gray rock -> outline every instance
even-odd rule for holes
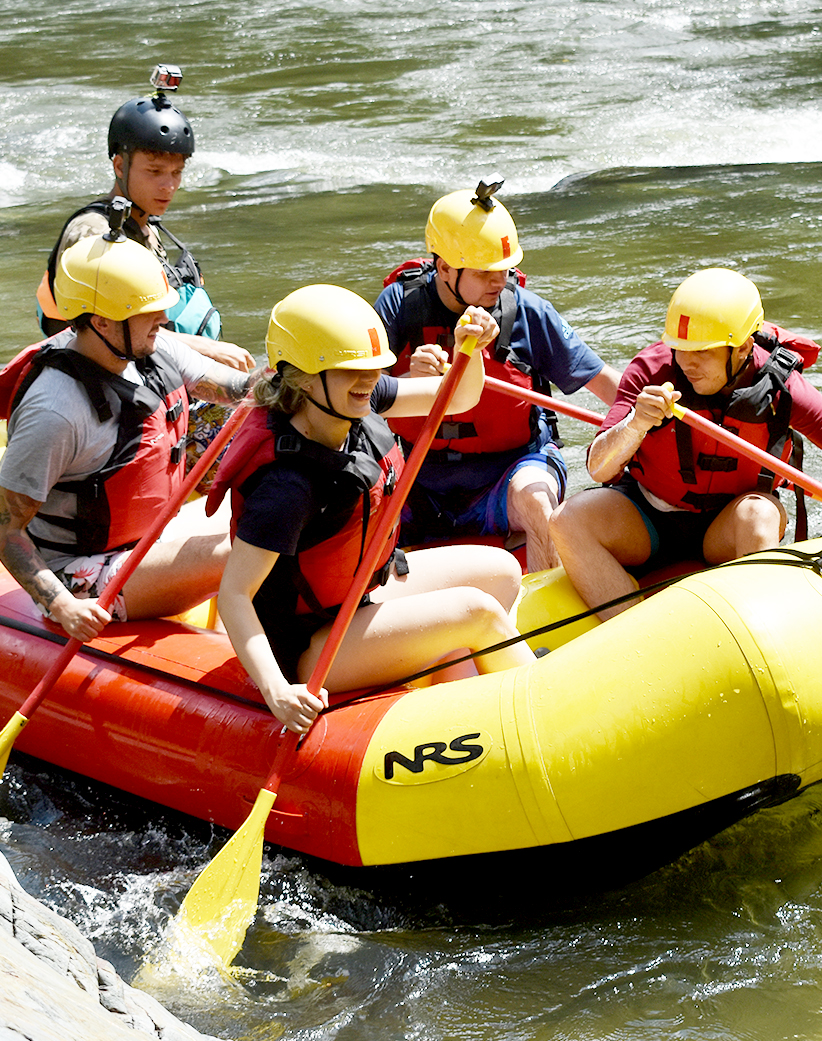
[[[28,895],[18,883],[6,859],[0,853],[0,1041],[139,1041],[140,1037],[168,1041],[218,1041],[181,1022],[151,996],[124,983],[109,963],[97,958],[93,945],[70,923]]]

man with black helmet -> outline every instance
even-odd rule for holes
[[[506,208],[493,197],[503,180],[487,180],[473,190],[456,191],[438,200],[431,209],[426,228],[426,246],[434,259],[406,263],[390,275],[375,307],[387,327],[391,348],[398,358],[393,375],[428,376],[441,371],[453,346],[453,328],[467,305],[476,305],[490,311],[500,325],[500,337],[484,351],[486,373],[510,383],[547,392],[549,380],[567,394],[586,387],[607,404],[613,402],[620,377],[575,332],[547,301],[524,288],[517,266],[523,257],[515,224]],[[534,572],[560,563],[548,534],[548,519],[564,496],[567,472],[552,412],[486,389],[478,405],[468,413],[446,417],[420,472],[403,515],[404,531],[412,542],[448,536],[497,535],[525,531],[528,568]],[[392,421],[392,426],[409,445],[415,440],[420,424],[415,420]]]
[[[251,353],[237,345],[220,340],[220,318],[202,286],[202,279],[195,258],[160,222],[179,187],[186,162],[195,150],[194,132],[186,116],[166,95],[178,87],[182,74],[177,66],[159,65],[150,80],[157,89],[153,95],[134,98],[122,105],[111,119],[108,135],[108,151],[114,171],[114,184],[108,196],[96,200],[74,213],[66,222],[51,255],[37,294],[43,332],[49,337],[65,327],[65,321],[57,312],[54,299],[54,279],[62,252],[85,236],[103,234],[109,230],[108,207],[118,197],[130,203],[131,210],[122,226],[126,236],[151,250],[164,264],[170,283],[178,290],[181,299],[169,313],[170,329],[203,355],[246,372],[254,366]],[[172,263],[160,235],[165,234],[180,253]]]

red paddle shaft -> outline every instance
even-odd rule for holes
[[[603,417],[596,412],[556,400],[548,396],[539,393],[486,375],[484,381],[486,388],[513,397],[519,398],[556,411],[566,415],[598,426],[602,425]]]

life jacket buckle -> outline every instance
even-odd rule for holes
[[[275,449],[275,453],[278,455],[282,453],[296,453],[300,451],[301,447],[301,438],[298,434],[284,433],[277,438]]]
[[[166,410],[166,419],[169,424],[173,423],[181,416],[183,409],[183,404],[182,399],[178,399],[171,407]]]
[[[172,447],[170,454],[171,464],[175,466],[179,465],[185,458],[185,451],[188,439],[184,436]]]

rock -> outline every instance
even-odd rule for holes
[[[218,1041],[181,1022],[150,995],[126,985],[109,963],[97,958],[93,945],[71,924],[27,894],[18,883],[6,859],[0,853],[0,1041],[140,1041],[141,1037],[168,1041]]]

